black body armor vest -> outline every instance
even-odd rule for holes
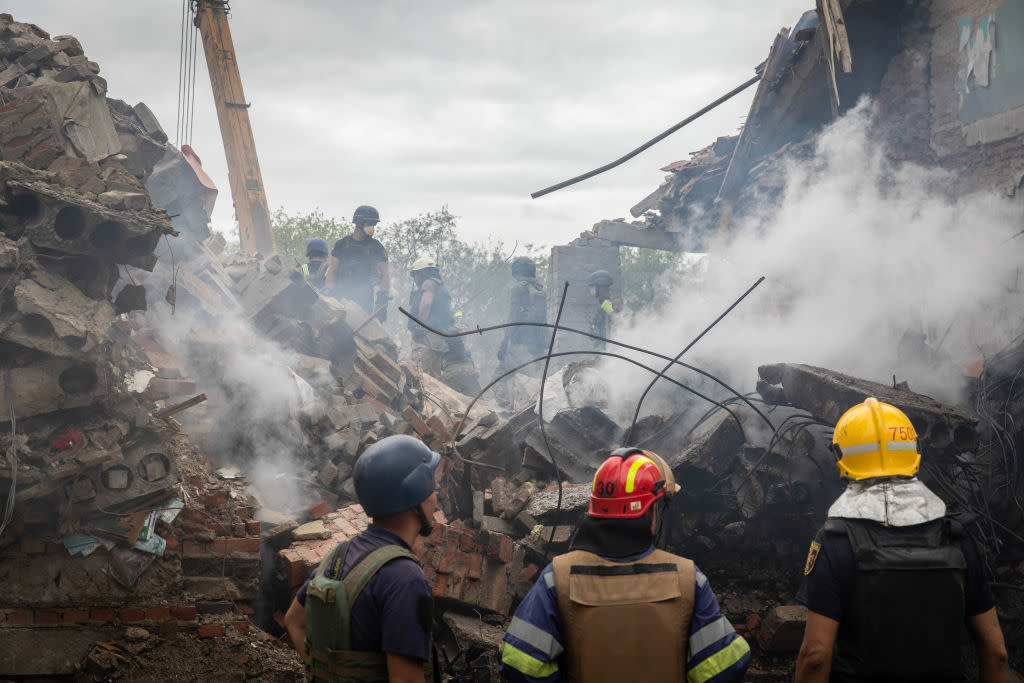
[[[437,287],[431,306],[429,315],[424,322],[433,328],[441,331],[448,332],[452,326],[451,296],[441,280],[436,277],[428,277],[423,282],[432,281],[436,283]],[[414,315],[418,314],[423,292],[422,286],[411,292],[410,299],[410,310]],[[427,335],[427,331],[422,327],[410,319],[407,327],[412,331],[414,339]]]
[[[964,630],[966,561],[960,543],[964,532],[960,524],[948,517],[939,520],[896,530],[871,521],[846,519],[828,519],[824,527],[827,533],[847,535],[852,546],[855,563],[854,589],[850,601],[850,615],[844,615],[839,628],[830,681],[844,683],[871,681],[965,681],[961,659],[961,644]]]

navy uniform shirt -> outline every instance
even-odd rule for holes
[[[855,563],[851,542],[846,534],[827,533],[821,528],[815,537],[805,568],[805,577],[796,597],[797,601],[816,613],[841,622],[844,614],[849,614],[855,576]],[[976,616],[989,610],[995,605],[994,597],[985,576],[980,555],[973,540],[965,533],[961,539],[961,548],[966,561],[965,584],[965,599],[966,617]],[[904,530],[909,534],[917,533],[916,527],[890,528],[897,534]]]
[[[430,626],[432,618],[432,589],[419,565],[409,558],[399,558],[387,563],[370,579],[351,608],[351,632],[350,643],[353,650],[382,652],[403,655],[426,661],[430,659]],[[408,544],[394,533],[373,524],[351,540],[342,571],[346,574],[361,559],[374,550],[387,545],[396,545],[411,550]],[[309,583],[309,579],[299,590],[295,598],[304,606]]]
[[[387,252],[381,242],[371,236],[358,241],[349,235],[336,241],[330,254],[339,260],[334,283],[327,283],[336,296],[352,300],[359,304],[369,313],[373,311],[373,290],[380,276],[378,264],[388,262]]]

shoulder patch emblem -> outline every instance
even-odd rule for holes
[[[812,541],[809,550],[804,569],[804,575],[806,576],[811,574],[814,568],[821,546],[820,542]]]

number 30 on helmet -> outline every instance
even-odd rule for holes
[[[590,516],[596,518],[622,519],[637,518],[645,514],[655,501],[663,498],[667,501],[680,489],[667,463],[655,453],[637,448],[619,448],[598,469],[593,480],[589,511]]]

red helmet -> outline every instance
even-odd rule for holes
[[[656,454],[637,448],[619,448],[598,469],[593,480],[589,511],[590,517],[617,519],[638,518],[646,512],[654,501],[664,497],[670,498],[679,489],[667,464]]]

